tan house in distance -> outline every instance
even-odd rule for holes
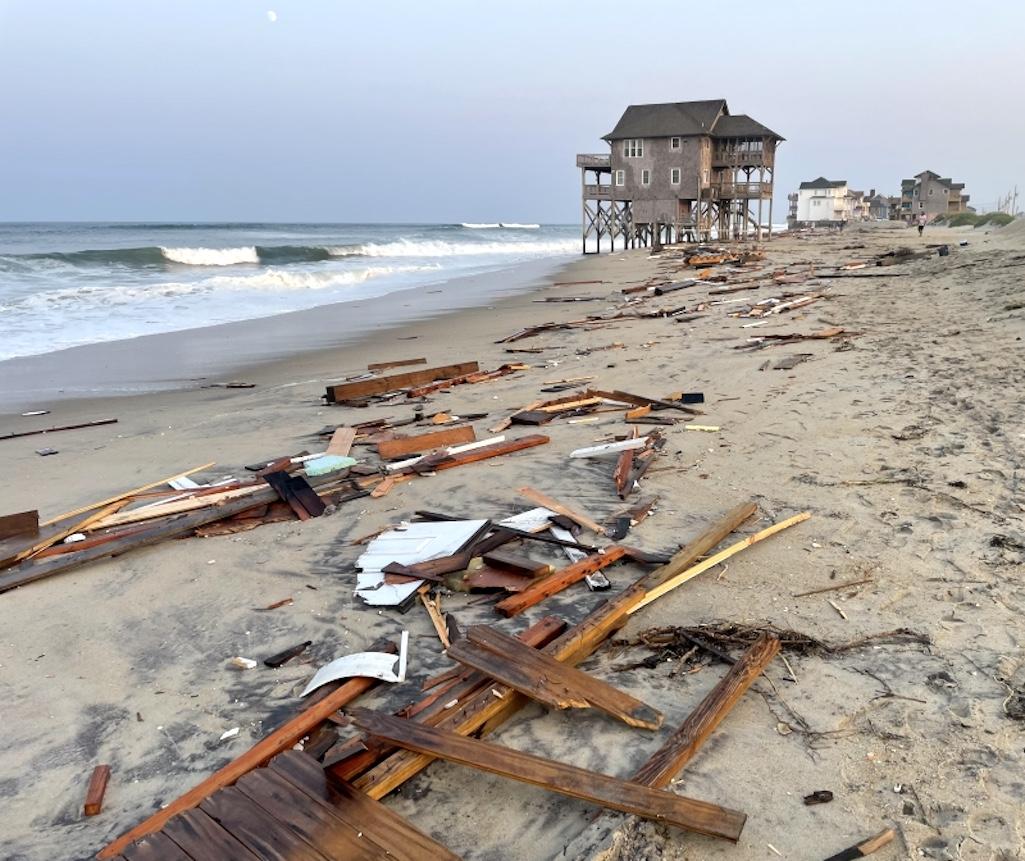
[[[942,215],[954,214],[971,210],[968,205],[969,195],[963,193],[965,183],[955,183],[949,178],[943,178],[934,172],[926,170],[912,179],[901,180],[900,219],[907,221],[916,221],[923,215],[928,222]]]

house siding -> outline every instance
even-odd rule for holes
[[[625,184],[615,188],[616,197],[633,200],[634,217],[637,221],[672,223],[678,219],[679,200],[696,200],[703,169],[708,171],[711,161],[710,137],[704,136],[680,137],[680,149],[671,149],[671,137],[643,139],[643,156],[638,158],[624,156],[624,141],[618,140],[612,144],[611,165],[614,178],[618,170],[624,171]],[[671,184],[671,172],[674,167],[680,169],[680,184]],[[650,171],[650,184],[646,186],[641,183],[642,172],[645,168]]]

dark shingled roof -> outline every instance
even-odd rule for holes
[[[821,176],[815,180],[800,183],[799,189],[822,189],[842,187],[847,184],[847,180],[831,181]]]
[[[784,140],[784,138],[747,115],[742,114],[738,115],[721,115],[713,128],[713,136],[720,138],[732,137],[747,138],[773,137],[777,140]]]
[[[660,104],[630,105],[625,111],[614,129],[603,138],[608,141],[629,138],[649,138],[711,134],[712,128],[721,112],[729,112],[725,99],[710,100]]]

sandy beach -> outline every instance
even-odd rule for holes
[[[374,326],[367,338],[327,345],[336,316],[317,322],[311,351],[229,371],[253,389],[183,388],[138,395],[41,402],[25,394],[8,400],[0,432],[117,417],[110,426],[2,441],[8,469],[0,512],[37,508],[44,518],[212,460],[217,465],[193,478],[245,477],[245,465],[322,446],[321,428],[413,413],[402,399],[361,409],[323,404],[324,387],[385,361],[423,356],[431,366],[477,359],[485,370],[519,360],[529,370],[431,394],[425,412],[488,413],[474,424],[478,437],[559,380],[663,398],[674,392],[704,392],[702,431],[662,427],[667,443],[640,488],[661,501],[628,539],[643,549],[670,555],[728,509],[750,500],[760,508],[745,535],[804,510],[811,519],[738,555],[642,610],[582,668],[665,711],[665,725],[656,732],[627,728],[589,710],[549,711],[531,704],[494,733],[492,741],[625,778],[654,751],[726,671],[710,652],[662,656],[653,666],[616,669],[660,652],[631,643],[649,629],[722,623],[776,627],[838,648],[784,650],[672,785],[676,792],[747,812],[747,825],[737,845],[607,814],[596,822],[593,806],[439,761],[386,799],[393,809],[468,861],[558,858],[814,861],[891,826],[898,836],[877,858],[1011,859],[1025,852],[1022,779],[1025,661],[1022,657],[1025,554],[1025,429],[1020,394],[1025,383],[1025,235],[1019,222],[1004,230],[928,228],[923,236],[890,223],[779,237],[764,245],[761,272],[809,272],[946,242],[951,254],[780,286],[763,277],[755,290],[720,295],[703,283],[629,306],[632,311],[706,306],[686,318],[620,318],[601,325],[553,330],[508,345],[495,342],[525,327],[624,310],[624,289],[654,279],[688,277],[674,248],[588,256],[553,274],[541,268],[489,304]],[[468,518],[500,518],[531,507],[515,490],[529,484],[601,520],[623,506],[612,482],[613,459],[570,460],[568,452],[628,433],[620,411],[586,423],[550,422],[546,445],[397,485],[386,497],[352,500],[319,519],[272,524],[236,535],[162,542],[1,594],[0,711],[7,736],[0,762],[2,855],[12,859],[85,858],[253,744],[301,707],[297,695],[318,665],[410,631],[409,680],[360,698],[359,705],[391,711],[416,698],[422,679],[451,665],[422,606],[403,614],[366,607],[354,596],[356,540],[428,508]],[[446,594],[443,607],[465,625],[487,622],[513,633],[550,613],[576,622],[609,596],[577,584],[512,620],[502,620],[477,595]],[[821,300],[755,327],[728,312],[786,290],[822,292]],[[102,815],[85,818],[80,810],[89,772],[102,761],[113,769]],[[228,664],[233,655],[260,659],[306,639],[314,645],[282,668],[241,671]],[[844,336],[743,350],[748,338],[842,327]],[[607,569],[615,595],[647,569],[630,560]],[[916,635],[844,650],[844,644],[898,629]],[[801,798],[820,789],[833,792],[833,802],[807,807]],[[30,405],[52,410],[41,418],[18,415]],[[294,603],[266,613],[257,609],[290,596]],[[855,581],[859,584],[801,597],[796,594]],[[314,326],[309,310],[288,325]],[[206,376],[197,364],[180,376]],[[378,463],[370,448],[354,455]]]

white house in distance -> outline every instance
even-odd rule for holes
[[[834,181],[820,177],[814,180],[801,183],[798,190],[796,220],[795,226],[835,225],[851,219],[851,210],[847,180]]]

